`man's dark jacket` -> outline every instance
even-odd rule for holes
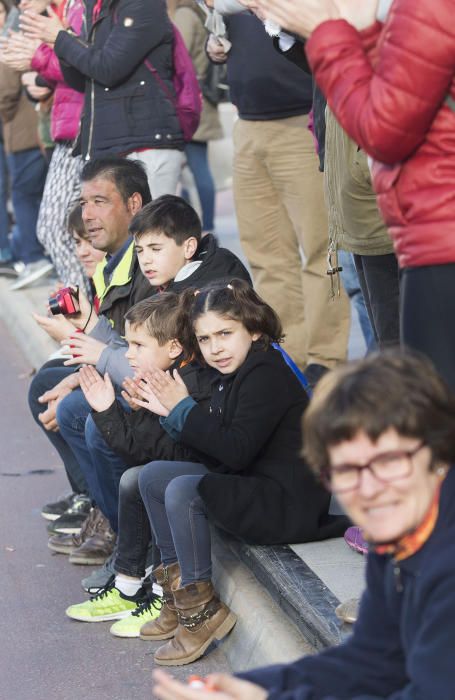
[[[150,70],[150,65],[155,68],[168,94],[175,96],[173,85],[173,32],[164,1],[123,0],[103,1],[101,11],[97,19],[93,22],[94,0],[86,0],[86,37],[78,37],[66,31],[59,32],[54,49],[60,61],[65,81],[73,88],[85,93],[84,106],[78,150],[85,159],[100,157],[110,154],[124,154],[146,148],[184,148],[183,136],[174,105]]]

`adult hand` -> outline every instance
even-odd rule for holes
[[[50,7],[51,15],[49,16],[41,15],[29,10],[21,14],[20,19],[20,28],[27,37],[46,43],[52,47],[56,40],[58,33],[65,28],[63,24],[54,11]]]
[[[33,312],[32,316],[37,323],[50,337],[59,342],[67,338],[75,329],[65,316],[61,315],[53,316],[52,317],[39,315]]]
[[[45,100],[52,95],[52,89],[44,87],[40,87],[35,83],[35,79],[38,73],[27,72],[29,73],[23,73],[21,77],[21,83],[26,89],[32,99],[40,101]]]
[[[36,51],[41,42],[39,40],[27,38],[21,32],[12,32],[6,42],[2,44],[3,50],[3,62],[16,70],[22,72],[31,70],[31,62]]]
[[[24,12],[28,10],[32,11],[38,14],[40,14],[46,10],[50,4],[50,0],[20,0],[19,7],[20,11]]]
[[[146,376],[137,380],[137,392],[140,398],[133,398],[132,400],[134,404],[139,407],[145,408],[151,412],[164,417],[169,416],[169,411],[159,400],[153,390],[150,383],[150,375],[146,373]]]
[[[122,383],[123,389],[121,395],[131,409],[131,410],[135,411],[139,410],[140,406],[136,402],[136,400],[141,400],[141,396],[138,389],[140,379],[140,375],[135,375],[135,378],[126,377]]]
[[[52,389],[46,392],[38,398],[38,401],[43,404],[48,404],[46,408],[42,413],[38,414],[38,418],[46,430],[56,432],[58,431],[58,425],[56,419],[56,409],[61,400],[79,385],[79,380],[78,373],[65,378]]]
[[[340,12],[341,17],[347,21],[358,30],[360,31],[369,27],[375,22],[378,8],[379,0],[334,0]]]
[[[145,377],[156,397],[163,406],[170,412],[178,403],[189,395],[187,388],[177,370],[174,370],[172,375],[168,372],[157,369],[151,373],[147,373]]]
[[[335,0],[257,0],[258,9],[265,18],[277,24],[284,29],[290,31],[303,37],[309,37],[316,27],[324,21],[341,18],[340,10]]]
[[[207,42],[206,49],[208,55],[211,60],[216,63],[226,63],[228,56],[223,43],[218,37],[211,33]]]
[[[115,402],[115,391],[109,376],[106,372],[103,378],[92,366],[82,367],[79,372],[80,376],[80,385],[85,397],[91,408],[98,412],[106,410]]]
[[[207,677],[208,690],[192,687],[175,679],[167,673],[161,670],[153,670],[152,675],[155,684],[153,688],[153,694],[160,700],[205,700],[249,700],[266,700],[268,692],[261,687],[251,683],[226,674],[212,674]]]
[[[82,364],[96,365],[103,351],[108,346],[100,341],[99,341],[84,333],[74,333],[60,343],[69,346],[74,356],[64,362],[64,366],[72,366]]]
[[[79,296],[78,296],[80,311],[77,315],[67,317],[70,322],[74,327],[85,331],[83,332],[89,333],[95,326],[98,320],[98,317],[93,306],[84,292],[79,287]]]

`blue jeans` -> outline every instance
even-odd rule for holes
[[[152,537],[147,513],[139,489],[138,479],[143,467],[139,466],[129,468],[123,474],[120,481],[119,496],[119,530],[117,542],[117,553],[114,566],[116,572],[136,577],[143,577],[148,564],[152,564],[155,569],[161,562],[158,550]]]
[[[36,225],[46,176],[47,164],[38,147],[14,153],[9,153],[7,157],[11,180],[11,194],[16,222],[16,226],[13,233],[12,244],[14,255],[26,264],[32,263],[45,257],[44,249],[39,242],[36,235]]]
[[[202,227],[203,231],[214,231],[215,192],[215,187],[213,178],[208,161],[208,144],[205,142],[197,142],[193,141],[186,145],[185,150],[188,166],[193,174],[202,210]]]
[[[374,331],[371,324],[363,294],[352,254],[342,250],[338,250],[338,259],[340,264],[343,269],[340,273],[344,288],[355,308],[357,312],[361,329],[366,344],[367,352],[372,351],[376,346],[376,341]]]
[[[77,459],[88,486],[89,495],[109,521],[114,532],[118,532],[119,483],[122,475],[129,467],[109,447],[98,430],[90,414],[91,409],[81,390],[75,390],[60,403],[57,409],[57,419],[62,437],[66,440]]]
[[[8,235],[9,231],[9,222],[7,210],[8,186],[8,172],[6,156],[4,150],[3,143],[0,141],[0,258],[6,255],[10,247]]]
[[[197,581],[211,580],[211,549],[210,530],[203,502],[197,491],[197,487],[201,479],[208,471],[206,467],[200,463],[169,461],[154,461],[145,466],[139,474],[139,489],[147,511],[152,531],[161,554],[161,561],[165,566],[178,561],[181,569],[182,586]]]
[[[46,436],[58,453],[64,465],[68,479],[74,493],[87,493],[87,484],[76,458],[68,444],[62,436],[60,432],[47,431],[39,420],[37,415],[44,411],[47,406],[38,402],[38,398],[45,392],[53,388],[63,379],[71,374],[74,370],[63,365],[63,360],[52,360],[43,365],[34,377],[29,388],[28,399],[29,406],[33,417],[36,423],[43,431]]]
[[[396,257],[393,253],[381,255],[354,255],[354,260],[359,280],[371,322],[379,348],[396,345],[400,342],[400,274]]]

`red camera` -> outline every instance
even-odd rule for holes
[[[77,315],[80,311],[79,298],[79,287],[67,287],[59,290],[56,294],[49,298],[49,307],[52,314],[55,315],[61,314],[67,316]]]

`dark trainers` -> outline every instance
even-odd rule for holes
[[[55,552],[68,555],[73,551],[79,546],[75,540],[79,535],[66,534],[58,533],[51,536],[48,541],[48,548]]]
[[[50,534],[62,533],[65,534],[78,534],[91,508],[91,501],[89,497],[80,494],[75,497],[71,506],[57,519],[48,524],[47,529]]]
[[[104,517],[99,509],[94,506],[84,521],[79,534],[68,534],[58,533],[50,537],[48,543],[48,547],[55,552],[65,554],[70,554],[79,547],[96,532],[97,526],[100,520]]]
[[[91,595],[95,595],[103,588],[107,585],[115,574],[114,564],[116,555],[116,546],[113,552],[109,558],[107,559],[102,567],[94,571],[87,577],[81,580],[82,588]]]
[[[45,519],[50,520],[55,520],[65,513],[65,511],[72,506],[74,499],[78,494],[72,493],[70,495],[56,502],[50,503],[45,505],[41,510],[41,514]]]
[[[102,516],[98,522],[92,535],[88,538],[76,549],[71,552],[69,559],[70,563],[81,565],[102,565],[112,553],[115,545],[116,535],[110,527],[108,520]]]

